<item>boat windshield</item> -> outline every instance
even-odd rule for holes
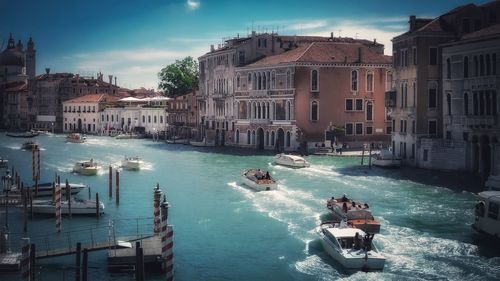
[[[357,210],[355,211],[349,211],[347,214],[347,219],[349,220],[353,220],[366,219],[373,220],[374,218],[370,211],[366,210]]]

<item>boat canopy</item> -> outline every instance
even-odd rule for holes
[[[337,238],[354,237],[356,233],[357,233],[363,237],[365,234],[365,232],[363,230],[355,228],[348,227],[344,228],[340,228],[335,227],[331,228],[327,228],[327,231],[332,235]]]

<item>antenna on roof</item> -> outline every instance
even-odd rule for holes
[[[355,34],[355,39],[358,39],[358,33]]]
[[[341,38],[341,31],[343,30],[339,29],[338,32],[339,34],[339,38]]]
[[[252,30],[251,30],[253,33],[254,29],[254,19],[252,19]]]

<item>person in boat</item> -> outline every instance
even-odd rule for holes
[[[341,199],[342,202],[348,202],[348,198],[347,198],[346,194],[343,194],[343,197]]]
[[[342,211],[345,213],[347,213],[348,209],[346,202],[344,202],[342,206]]]
[[[270,180],[271,178],[269,173],[267,170],[265,177],[265,179]]]
[[[352,201],[352,207],[355,208],[356,208],[356,204],[355,201]]]
[[[365,251],[370,251],[372,246],[371,247],[372,243],[372,240],[374,236],[373,234],[371,237],[369,233],[367,233],[364,238],[363,241],[364,243],[363,247]]]
[[[358,232],[356,232],[354,239],[354,250],[360,250],[361,248],[362,240]]]

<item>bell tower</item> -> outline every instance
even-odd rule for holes
[[[31,36],[30,37],[27,46],[25,54],[26,68],[26,74],[28,75],[29,79],[34,79],[36,75],[36,51],[34,47],[34,43]]]

